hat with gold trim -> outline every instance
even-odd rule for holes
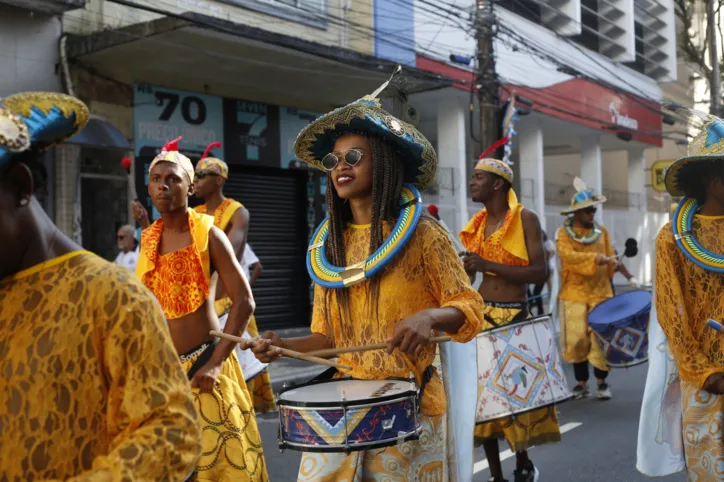
[[[320,117],[308,125],[299,133],[295,145],[296,156],[303,162],[319,169],[323,169],[321,161],[324,156],[333,151],[336,140],[345,134],[356,134],[376,136],[390,142],[402,160],[404,168],[404,182],[410,183],[423,190],[434,181],[437,168],[437,155],[432,145],[417,128],[395,117],[382,108],[378,95],[387,87],[394,76],[401,70],[399,66],[390,79],[373,93],[343,107],[334,110]]]
[[[688,155],[678,160],[667,169],[665,177],[665,186],[669,194],[675,197],[684,196],[684,190],[679,186],[678,177],[682,170],[693,163],[700,161],[724,160],[724,121],[717,117],[704,113],[700,113],[706,117],[706,123],[698,134],[693,139],[689,144],[688,149]]]
[[[572,196],[569,210],[561,211],[561,215],[568,215],[580,210],[584,209],[604,203],[607,201],[606,197],[602,195],[596,195],[589,189],[581,178],[575,176],[573,184],[577,192]]]
[[[49,147],[63,142],[81,130],[88,123],[89,113],[87,106],[77,98],[63,94],[51,92],[24,92],[9,96],[1,100],[0,117],[0,166],[14,155],[31,148],[35,150],[43,150]]]

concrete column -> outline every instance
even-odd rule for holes
[[[628,152],[628,191],[639,198],[638,206],[633,208],[634,211],[647,212],[647,193],[645,175],[645,150],[641,148],[636,149],[630,149]]]
[[[443,219],[456,236],[468,221],[467,205],[468,195],[468,187],[466,145],[466,108],[458,98],[440,100],[437,107],[437,149],[439,165],[440,193],[440,203],[450,207],[456,212],[453,219]]]
[[[594,194],[602,194],[602,154],[600,144],[600,136],[597,134],[581,137],[581,177]],[[599,223],[602,222],[602,206],[599,204],[596,219]]]
[[[522,203],[537,214],[543,230],[546,231],[545,199],[544,152],[543,134],[540,124],[536,121],[530,121],[522,125],[517,139],[519,143],[520,191],[518,195]]]
[[[55,223],[62,232],[78,242],[80,233],[80,228],[75,203],[79,190],[78,179],[81,149],[78,145],[63,144],[56,147],[55,166]]]

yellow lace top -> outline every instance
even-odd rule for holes
[[[423,218],[404,250],[386,268],[381,277],[377,320],[367,304],[369,281],[349,287],[351,320],[340,323],[340,311],[333,291],[315,285],[312,332],[328,335],[325,321],[329,317],[334,333],[330,334],[336,347],[382,343],[393,334],[395,324],[410,315],[427,308],[456,307],[466,315],[466,322],[453,337],[456,341],[467,342],[475,337],[482,325],[483,302],[480,296],[470,285],[461,263],[446,233],[432,220]],[[338,363],[353,367],[351,376],[361,379],[383,379],[391,377],[407,377],[413,370],[419,383],[424,370],[434,362],[436,345],[430,345],[416,358],[405,355],[396,350],[390,355],[381,350],[341,355]],[[368,255],[370,227],[351,225],[345,232],[345,250],[348,265],[364,260]],[[446,407],[445,395],[439,374],[436,373],[425,388],[421,410],[425,415],[439,415],[445,413]],[[386,223],[384,232],[386,237],[393,227]],[[324,300],[329,293],[329,310]]]
[[[193,241],[192,245],[165,255],[159,254],[163,223],[161,217],[142,232],[141,248],[136,273],[143,283],[157,298],[168,320],[177,319],[196,311],[208,298],[210,290],[210,256],[208,246],[209,231],[212,227],[212,218],[189,209],[189,226]]]
[[[702,389],[707,378],[713,373],[724,372],[724,335],[706,325],[709,319],[722,322],[724,318],[724,276],[704,270],[688,260],[676,245],[670,223],[667,223],[658,234],[656,242],[656,281],[655,299],[658,321],[665,333],[679,370],[681,380],[692,382]],[[692,223],[692,231],[701,245],[711,251],[719,254],[724,253],[724,217],[708,217],[696,215]]]
[[[611,285],[611,279],[613,272],[608,266],[598,266],[595,260],[597,255],[613,256],[615,253],[606,228],[601,225],[602,234],[596,242],[588,245],[581,243],[570,238],[561,226],[558,230],[556,236],[556,244],[557,252],[561,265],[561,276],[559,298],[566,301],[584,303],[591,307],[613,296]],[[591,230],[575,227],[574,231],[580,236],[591,234]]]
[[[152,296],[131,273],[90,253],[81,251],[59,257],[0,281],[0,424],[0,472],[4,480],[135,481],[181,480],[192,470],[200,450],[200,435],[189,383],[179,361],[158,306]]]

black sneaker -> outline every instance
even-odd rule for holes
[[[534,466],[530,469],[522,469],[514,471],[514,482],[538,482],[539,478],[539,470]]]
[[[578,400],[582,399],[587,398],[590,396],[590,391],[588,386],[587,384],[585,385],[576,385],[573,390],[572,392],[573,394],[574,400]]]
[[[505,479],[497,478],[497,479],[494,477],[492,477],[488,479],[488,482],[509,482]]]

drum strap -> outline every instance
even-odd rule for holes
[[[189,380],[191,380],[197,371],[205,365],[211,358],[213,354],[215,348],[220,339],[215,338],[210,344],[199,356],[194,362],[189,370],[187,374]]]
[[[431,379],[434,373],[434,369],[432,365],[429,365],[423,372],[419,390],[418,397],[418,411],[422,403],[422,399],[425,387]]]

